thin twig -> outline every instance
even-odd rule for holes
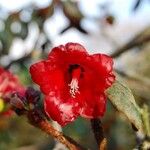
[[[123,53],[128,51],[132,48],[137,47],[150,41],[150,36],[147,36],[140,39],[140,40],[135,38],[138,38],[136,37],[132,40],[122,47],[117,49],[118,50],[114,50],[116,51],[110,55],[111,57],[116,58],[118,57]]]
[[[69,150],[88,150],[82,146],[75,141],[71,138],[66,136],[61,132],[57,130],[43,117],[42,112],[36,109],[34,109],[29,111],[28,112],[27,117],[29,121],[30,124],[40,129],[49,135],[55,138],[61,143],[65,145]]]
[[[81,150],[91,150],[84,147],[78,143],[70,137],[65,135],[63,135],[68,141],[75,145]]]
[[[60,132],[54,129],[54,128],[49,122],[45,120],[41,120],[40,122],[36,123],[37,124],[32,123],[33,126],[37,127],[49,135],[54,137],[55,138],[60,142],[65,145],[68,149],[73,150],[80,150],[80,149],[79,147],[75,145],[75,143],[76,142],[72,143],[63,135],[64,134]]]
[[[119,75],[119,79],[120,77],[122,81],[123,80],[126,84],[128,84],[131,89],[132,89],[134,93],[144,100],[148,100],[149,102],[150,92],[149,93],[150,85],[150,80],[148,80],[148,78],[142,76],[134,75],[127,74],[126,72],[119,70],[115,69],[115,72]]]
[[[94,135],[99,148],[99,150],[106,150],[107,142],[106,138],[105,138],[103,130],[100,119],[96,118],[97,119],[91,119],[91,124]]]

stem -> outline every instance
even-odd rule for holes
[[[105,137],[104,138],[104,134],[100,119],[96,118],[95,119],[91,119],[91,125],[95,138],[99,148],[99,150],[106,150],[107,145],[107,141]]]
[[[78,146],[75,145],[76,142],[72,143],[63,135],[64,134],[56,130],[55,129],[49,122],[45,120],[41,120],[40,122],[37,123],[39,124],[35,123],[37,124],[32,123],[33,126],[37,127],[49,135],[53,136],[55,138],[60,142],[65,145],[68,149],[73,150],[79,150]]]
[[[82,146],[70,137],[65,135],[63,135],[69,142],[75,145],[80,149],[78,150],[90,150]]]
[[[69,150],[87,150],[87,149],[83,147],[71,138],[64,135],[63,134],[63,133],[57,130],[45,119],[43,117],[40,111],[36,109],[35,109],[28,111],[28,112],[27,116],[30,124],[40,129],[49,135],[54,137],[55,138],[61,143],[65,145]]]
[[[116,50],[115,51],[115,52],[111,54],[111,57],[116,58],[118,57],[125,52],[126,52],[135,47],[137,47],[141,45],[149,42],[150,40],[150,36],[146,36],[142,38],[138,37],[142,35],[141,34],[137,36],[125,45],[123,47],[119,48]]]

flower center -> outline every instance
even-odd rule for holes
[[[81,68],[79,67],[75,68],[74,67],[71,71],[72,78],[71,82],[68,86],[70,87],[70,93],[73,98],[75,98],[76,94],[76,93],[80,93],[79,90],[79,88],[78,83],[80,78],[81,72]]]

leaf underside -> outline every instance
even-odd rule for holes
[[[116,108],[119,111],[126,115],[129,120],[137,129],[142,131],[142,125],[143,127],[142,119],[140,111],[140,109],[136,103],[133,95],[131,91],[128,87],[117,81],[111,86],[111,87],[106,90],[106,94],[108,98],[111,102]]]

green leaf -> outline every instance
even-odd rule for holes
[[[138,130],[143,131],[143,126],[141,114],[141,110],[137,104],[136,103],[133,95],[131,91],[128,87],[117,81],[110,87],[110,88],[106,90],[106,94],[109,99],[114,106],[115,106],[117,110],[125,114],[129,120]]]

